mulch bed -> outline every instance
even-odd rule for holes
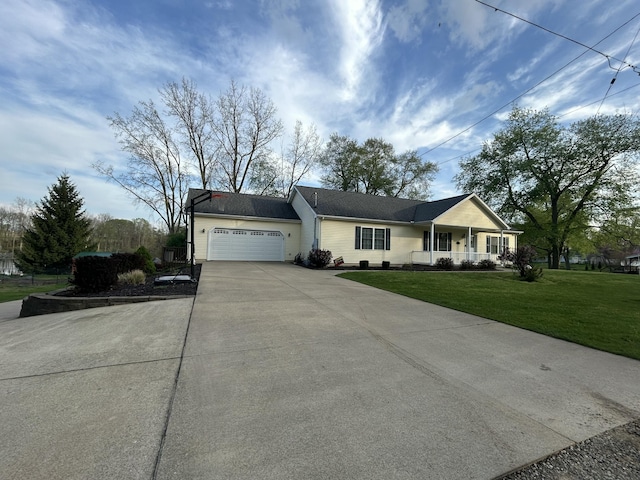
[[[190,267],[186,266],[179,269],[168,270],[159,272],[153,275],[148,275],[144,284],[138,285],[130,285],[118,284],[105,291],[87,293],[72,288],[56,293],[57,296],[74,297],[99,297],[122,296],[187,295],[195,295],[197,291],[198,282],[188,283],[183,283],[179,282],[160,285],[154,285],[154,281],[156,277],[167,275],[181,275],[190,274]],[[199,280],[202,264],[196,264],[194,268],[194,279]]]

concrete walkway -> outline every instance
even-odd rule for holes
[[[13,317],[14,305],[0,308],[0,479],[315,479],[489,479],[578,441],[640,416],[640,363],[381,291],[339,278],[326,271],[314,271],[283,264],[235,263],[214,262],[204,264],[197,298],[108,307],[18,319]]]
[[[389,479],[393,478],[488,479],[640,416],[640,362],[601,352],[385,292],[339,278],[326,271],[313,271],[285,264],[228,263],[205,263],[195,304],[175,398],[161,455],[157,479],[252,479]]]

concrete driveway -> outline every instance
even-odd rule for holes
[[[381,291],[339,278],[326,271],[314,271],[284,264],[204,263],[198,294],[192,307],[191,300],[172,300],[0,321],[0,479],[140,478],[145,479],[402,479],[489,479],[610,428],[640,417],[640,363]]]
[[[313,271],[285,264],[230,263],[205,263],[195,304],[176,393],[158,469],[158,478],[247,479],[376,479],[407,478],[488,479],[615,426],[640,417],[640,363],[385,292],[339,278],[326,271]]]

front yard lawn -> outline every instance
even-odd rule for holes
[[[32,293],[41,293],[48,292],[64,288],[68,285],[67,280],[57,279],[46,279],[46,281],[39,279],[32,283],[25,279],[21,279],[17,280],[13,279],[1,279],[0,284],[0,303],[22,299]]]
[[[609,352],[640,360],[640,279],[638,275],[632,275],[556,270],[545,270],[544,275],[539,281],[532,283],[522,282],[512,272],[419,272],[403,271],[347,272],[339,276],[410,297],[458,310]]]

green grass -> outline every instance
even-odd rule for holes
[[[640,276],[636,275],[556,270],[545,270],[544,275],[539,281],[532,283],[522,282],[511,272],[415,272],[408,271],[350,272],[339,275],[345,278],[421,300],[458,310],[609,352],[640,360]]]
[[[8,280],[3,280],[0,284],[0,303],[16,300],[20,300],[32,293],[40,293],[47,292],[63,288],[69,285],[62,276],[57,279],[54,275],[52,278],[37,278],[31,283],[30,279],[22,279],[18,281],[14,279]]]

